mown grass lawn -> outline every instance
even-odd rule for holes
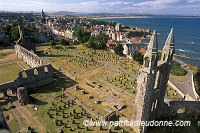
[[[0,53],[0,59],[7,57],[6,56],[6,54],[4,53]]]
[[[22,70],[22,68],[16,63],[12,63],[14,64],[0,64],[0,84],[6,82],[13,80],[18,76],[18,72]]]

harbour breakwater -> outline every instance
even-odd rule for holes
[[[199,61],[200,63],[200,58],[196,57],[192,57],[180,54],[174,54],[175,57],[178,57],[190,60]]]

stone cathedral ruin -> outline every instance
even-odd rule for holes
[[[28,104],[27,98],[28,96],[27,91],[36,89],[38,87],[43,86],[49,84],[53,82],[53,69],[51,65],[52,64],[49,64],[41,58],[35,54],[28,50],[26,50],[31,47],[28,46],[30,45],[27,45],[27,49],[25,47],[26,47],[25,43],[24,32],[22,24],[20,23],[18,27],[19,29],[20,37],[18,41],[16,43],[14,47],[16,55],[21,59],[28,65],[30,66],[30,69],[27,69],[19,72],[17,77],[15,80],[1,84],[0,85],[0,92],[2,92],[6,97],[7,95],[7,90],[11,90],[16,94],[21,105],[25,105]],[[20,42],[22,42],[21,46],[20,43]]]
[[[165,118],[171,116],[176,116],[177,114],[177,110],[181,108],[185,108],[186,112],[185,110],[186,115],[192,115],[199,116],[200,110],[200,102],[196,101],[170,101],[168,106],[164,101],[167,85],[169,78],[170,70],[170,66],[172,62],[173,58],[173,55],[175,51],[174,45],[175,43],[174,36],[174,32],[172,28],[171,30],[162,51],[161,59],[159,61],[158,54],[158,49],[157,36],[156,31],[154,31],[148,46],[146,54],[144,56],[144,60],[142,68],[140,70],[140,74],[137,80],[137,91],[135,101],[136,107],[135,112],[133,118],[134,120],[143,121],[155,120],[161,118]],[[142,133],[146,132],[147,128],[148,127],[142,126],[140,127],[135,127],[135,132],[138,133]]]
[[[177,115],[177,110],[181,108],[185,108],[185,114],[192,116],[199,116],[200,112],[200,103],[197,101],[170,101],[168,105],[164,102],[170,71],[170,66],[172,62],[175,49],[174,45],[175,43],[174,36],[174,32],[172,28],[164,46],[160,59],[159,60],[158,52],[157,33],[154,31],[148,46],[147,51],[144,56],[144,60],[143,65],[138,72],[140,73],[137,79],[137,87],[135,99],[135,108],[133,112],[133,120],[141,121],[145,121],[154,120],[161,118],[165,118]],[[12,90],[16,94],[19,101],[22,106],[28,104],[27,98],[29,90],[33,90],[41,86],[49,84],[53,82],[53,70],[52,66],[40,57],[33,53],[34,52],[29,51],[31,47],[28,45],[26,45],[22,23],[19,27],[20,38],[14,46],[16,55],[28,65],[30,66],[30,68],[19,72],[18,76],[15,80],[1,84],[0,85],[0,90],[6,97],[8,89]],[[143,133],[147,131],[147,127],[141,127],[134,127],[134,131],[137,133]],[[77,90],[77,86],[75,86],[75,90]]]

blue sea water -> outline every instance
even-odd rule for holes
[[[200,58],[200,18],[195,18],[167,17],[148,17],[146,18],[117,18],[105,19],[101,19],[99,20],[106,21],[112,21],[122,23],[120,24],[131,26],[143,28],[150,28],[153,30],[157,30],[158,36],[158,40],[159,50],[160,48],[161,50],[164,45],[171,28],[173,27],[175,31],[175,43],[176,53],[181,54],[192,57],[196,57]],[[200,61],[196,61],[184,59],[180,59],[187,63],[192,64],[198,66],[200,66]]]

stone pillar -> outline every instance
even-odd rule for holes
[[[17,90],[17,95],[19,102],[22,106],[25,105],[29,104],[28,103],[28,92],[26,88],[24,87],[19,87]]]

